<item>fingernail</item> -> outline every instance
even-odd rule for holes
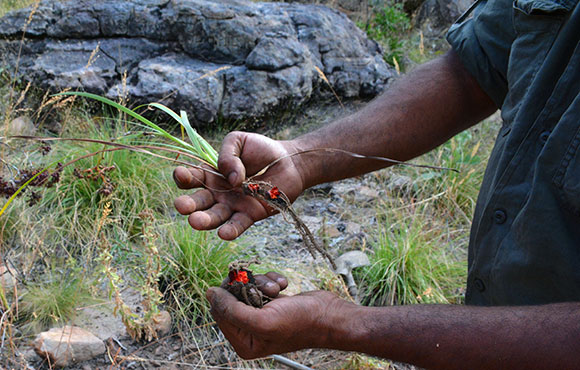
[[[237,173],[236,171],[232,171],[228,176],[228,181],[232,186],[236,184],[237,177]]]

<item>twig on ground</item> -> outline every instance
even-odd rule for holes
[[[313,369],[304,365],[289,359],[283,356],[279,355],[271,355],[270,358],[287,366],[297,370],[313,370]]]

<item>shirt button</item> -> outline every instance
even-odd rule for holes
[[[485,286],[484,282],[481,279],[477,278],[474,281],[474,285],[476,289],[480,292],[484,292],[486,287]]]
[[[497,224],[502,224],[506,221],[507,217],[506,212],[500,209],[496,209],[494,213],[494,222]]]
[[[549,132],[551,131],[545,131],[540,134],[539,139],[541,143],[541,144],[545,144],[549,137],[551,133]]]

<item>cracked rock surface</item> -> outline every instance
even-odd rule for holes
[[[244,0],[130,0],[72,1],[44,0],[29,20],[30,8],[13,11],[0,19],[0,65],[16,68],[23,78],[41,87],[59,91],[66,88],[88,91],[114,98],[126,95],[133,104],[160,100],[174,109],[185,109],[197,125],[207,125],[222,117],[229,120],[256,119],[297,107],[311,99],[331,94],[316,68],[323,71],[336,93],[343,98],[370,98],[381,92],[393,74],[385,63],[378,45],[369,39],[344,14],[324,6],[280,3],[260,3]]]

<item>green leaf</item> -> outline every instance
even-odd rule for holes
[[[85,97],[93,99],[109,105],[123,112],[140,121],[156,131],[157,133],[166,138],[178,143],[186,147],[190,145],[180,139],[175,137],[157,125],[134,111],[111,100],[101,96],[89,93],[81,92],[64,92],[55,95],[73,95]]]
[[[206,163],[217,170],[217,160],[218,154],[205,139],[195,132],[187,119],[187,115],[183,111],[181,117],[171,109],[159,103],[151,103],[150,105],[168,114],[178,122],[185,128],[192,143],[192,145],[172,135],[156,124],[134,111],[107,98],[94,94],[83,92],[64,92],[55,95],[80,96],[96,100],[111,106],[136,119],[150,128],[157,134],[178,144],[183,150],[196,155],[201,161]]]

